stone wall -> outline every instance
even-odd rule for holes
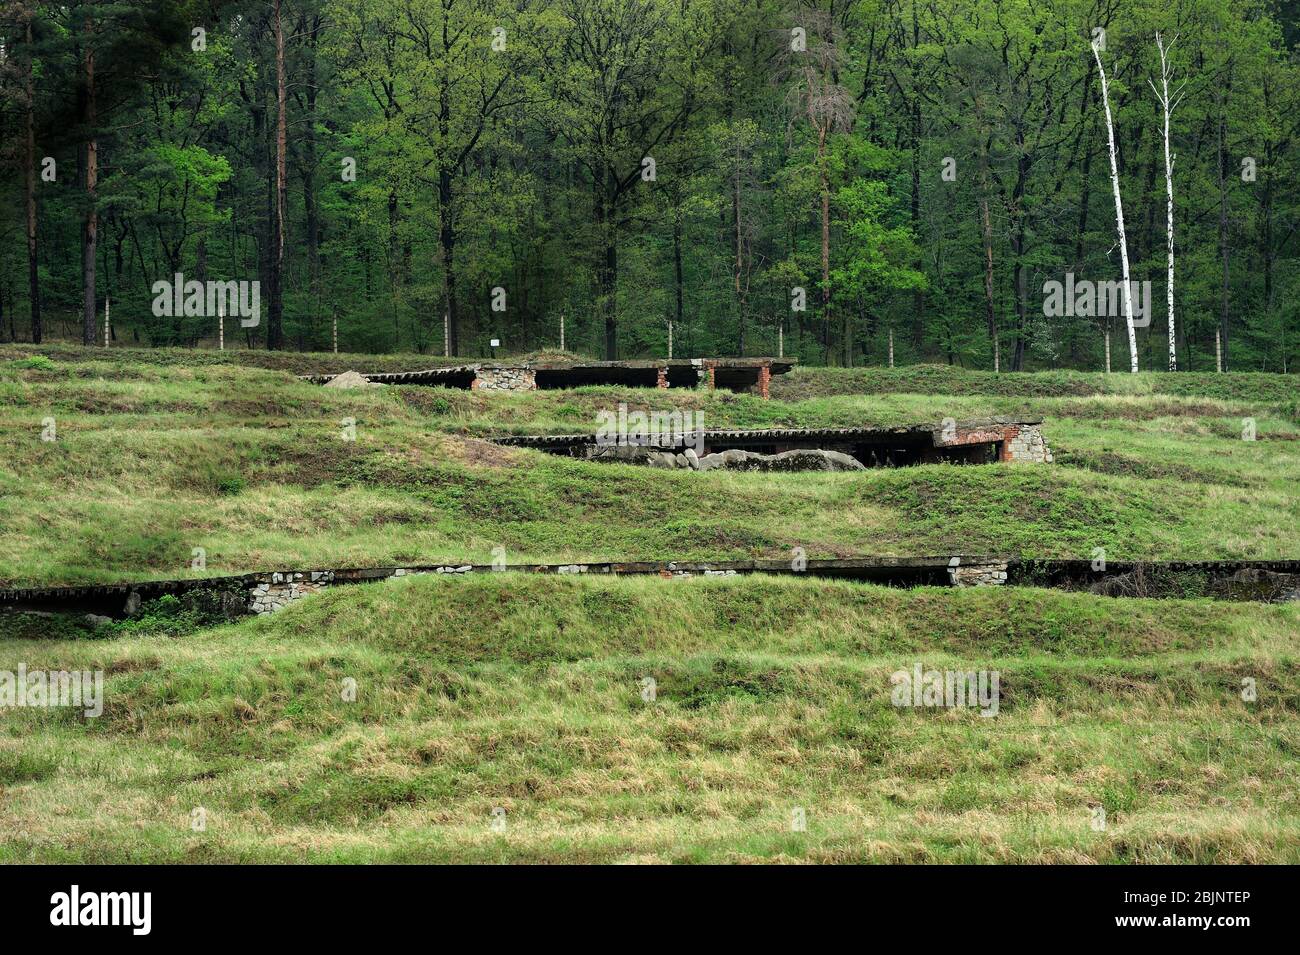
[[[1038,425],[1022,425],[1017,427],[1008,428],[1008,433],[1003,445],[1002,460],[1037,463],[1052,463],[1054,459]]]
[[[516,391],[528,391],[536,389],[535,370],[517,365],[516,367],[479,367],[471,387],[475,390]]]
[[[1054,459],[1038,423],[1028,423],[1008,424],[988,423],[970,427],[959,427],[947,435],[941,430],[934,430],[933,437],[935,448],[954,447],[976,444],[998,444],[1000,461],[1011,461],[1037,463],[1052,463]]]
[[[949,565],[949,574],[952,585],[958,587],[985,586],[996,586],[1005,585],[1007,581],[1007,562],[981,562],[979,563],[955,563]],[[960,561],[958,557],[953,561]]]
[[[313,572],[271,573],[269,581],[256,584],[249,593],[247,606],[250,613],[265,614],[281,608],[294,600],[319,592],[321,588],[332,582],[334,574],[330,571]]]

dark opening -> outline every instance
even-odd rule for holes
[[[748,392],[758,385],[760,368],[756,367],[731,367],[719,366],[714,369],[714,384],[716,388],[723,388],[735,392]]]
[[[695,366],[672,365],[667,370],[667,380],[670,388],[695,388],[700,384],[703,369]]]
[[[600,368],[584,367],[561,369],[538,369],[534,372],[537,389],[544,390],[572,388],[587,385],[619,385],[633,387],[657,387],[658,373],[656,368],[619,367],[614,366]]]
[[[413,381],[412,384],[423,384],[468,390],[471,389],[477,373],[472,369],[457,369],[428,380]]]

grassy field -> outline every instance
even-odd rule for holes
[[[0,525],[0,585],[97,582],[187,576],[194,548],[204,548],[209,575],[288,566],[356,566],[445,561],[486,563],[500,546],[511,561],[782,558],[799,546],[811,557],[965,552],[1084,558],[1101,546],[1111,558],[1278,558],[1300,556],[1300,389],[1290,380],[1251,374],[1229,387],[1206,375],[1174,376],[1236,398],[1166,393],[1165,376],[988,376],[968,372],[967,392],[1006,381],[1053,395],[920,394],[933,370],[878,373],[901,390],[885,394],[838,393],[871,373],[804,371],[782,387],[825,394],[798,400],[701,392],[598,388],[502,395],[406,386],[340,392],[297,381],[285,372],[237,366],[58,360],[0,356]],[[1004,413],[1043,416],[1057,466],[943,466],[778,478],[755,474],[679,473],[583,462],[487,444],[481,436],[502,433],[595,431],[598,412],[618,405],[698,409],[707,427],[813,426],[926,422]],[[1127,382],[1133,394],[1098,393],[1113,380]],[[1240,439],[1246,418],[1255,419],[1258,441]],[[355,441],[343,441],[344,419],[355,420]],[[40,440],[51,419],[56,441]]]
[[[0,643],[3,667],[102,669],[108,674],[103,717],[88,721],[64,711],[14,711],[0,745],[0,859],[103,861],[953,861],[1300,862],[1300,663],[1295,659],[1300,607],[1118,600],[1031,590],[911,591],[803,580],[565,580],[495,575],[459,580],[416,578],[328,592],[269,617],[193,634],[125,632],[111,640]],[[899,709],[890,704],[890,674],[919,662],[927,667],[999,670],[1002,709],[991,719],[970,710]],[[1257,702],[1239,699],[1244,678],[1257,680]],[[791,832],[792,812],[804,809],[808,831]],[[191,813],[206,809],[206,831],[191,831]],[[341,700],[346,678],[357,681],[356,702]],[[646,676],[657,681],[654,702],[641,698]],[[1107,812],[1104,832],[1091,828],[1096,806]],[[491,828],[497,807],[505,809],[505,833]]]
[[[580,579],[507,575],[411,578],[331,590],[266,617],[226,624],[163,600],[139,618],[89,633],[72,619],[0,616],[0,670],[103,670],[104,714],[92,720],[71,709],[0,709],[0,861],[603,861],[1300,862],[1300,606],[1122,599],[1021,588],[899,590],[803,579]],[[528,560],[782,557],[803,546],[809,557],[967,552],[1109,558],[1300,558],[1300,385],[1268,375],[994,375],[943,368],[803,370],[774,382],[772,401],[720,393],[599,388],[498,396],[410,386],[339,392],[295,381],[306,370],[421,368],[423,356],[238,357],[0,345],[0,585],[67,583],[187,576],[193,547],[205,549],[208,575],[271,568],[455,561]],[[690,474],[573,461],[484,443],[485,434],[594,431],[597,412],[618,404],[703,411],[706,427],[856,425],[1014,414],[1041,416],[1057,465],[926,466],[852,474]],[[1000,712],[893,706],[890,675],[914,667],[999,672]],[[1258,441],[1241,440],[1245,418],[1254,419]]]

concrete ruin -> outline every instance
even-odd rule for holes
[[[488,391],[524,391],[572,388],[587,385],[612,385],[665,389],[706,387],[768,398],[771,376],[789,373],[796,363],[796,359],[755,357],[751,358],[685,359],[656,359],[621,361],[541,361],[510,363],[482,362],[405,372],[377,373],[347,372],[373,384],[411,384]],[[340,376],[320,374],[299,377],[316,384],[327,384]]]
[[[943,462],[977,464],[1004,461],[1051,463],[1054,458],[1041,431],[1041,420],[996,417],[958,422],[948,418],[943,423],[906,426],[810,429],[712,430],[700,433],[652,435],[648,447],[601,445],[594,434],[507,436],[490,439],[499,444],[594,460],[618,460],[664,467],[691,467],[699,471],[718,466],[739,470],[853,470],[852,465],[844,466],[843,457],[857,461],[862,468],[891,467]],[[827,464],[794,468],[782,467],[780,457],[795,451],[818,451],[836,455],[839,466]],[[746,452],[752,456],[704,468],[699,465],[708,457],[734,452]],[[694,451],[700,463],[689,465],[688,449]],[[657,455],[677,458],[674,464]]]

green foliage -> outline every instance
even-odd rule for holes
[[[117,637],[167,636],[172,637],[186,636],[208,628],[218,626],[240,615],[231,596],[213,589],[199,588],[178,596],[167,594],[144,602],[137,613],[129,618],[101,628],[103,635]]]
[[[58,367],[48,356],[41,354],[34,354],[27,358],[15,359],[6,363],[6,368],[21,370],[54,370]]]
[[[277,86],[273,17],[210,13],[202,56],[189,50],[192,16],[186,3],[120,3],[96,22],[99,124],[85,123],[81,51],[90,5],[20,4],[0,22],[14,66],[0,77],[0,112],[18,130],[26,113],[26,66],[33,73],[36,140],[61,173],[39,187],[37,272],[48,337],[76,335],[86,294],[76,247],[92,204],[100,219],[92,319],[110,298],[116,344],[214,346],[213,316],[153,316],[151,284],[181,271],[189,278],[262,281],[264,320],[253,330],[227,323],[226,346],[263,347],[278,299],[287,347],[321,352],[338,339],[351,352],[442,354],[444,314],[459,358],[486,358],[491,337],[515,353],[556,345],[564,315],[567,347],[583,354],[664,355],[671,325],[676,355],[775,353],[842,365],[885,364],[923,362],[1006,370],[1103,367],[1102,322],[1042,314],[1042,285],[1069,272],[1097,282],[1116,279],[1115,225],[1089,25],[1105,26],[1134,279],[1153,282],[1153,321],[1137,333],[1142,368],[1166,368],[1163,117],[1147,81],[1156,78],[1155,30],[1178,38],[1169,62],[1186,94],[1172,118],[1179,367],[1212,370],[1218,329],[1230,369],[1295,372],[1300,344],[1295,221],[1300,171],[1287,122],[1300,105],[1295,6],[1200,0],[1126,3],[1103,17],[1082,0],[1006,4],[971,0],[948,10],[917,2],[845,4],[830,15],[769,0],[681,4],[662,0],[546,0],[542,3],[312,0],[296,5],[286,32],[285,275],[274,283]],[[0,189],[12,214],[0,249],[1,335],[29,336],[23,149],[12,149]],[[102,172],[93,201],[71,170],[93,134]],[[807,20],[808,50],[791,50],[791,18]],[[794,287],[808,293],[807,310],[791,311]],[[1241,178],[1243,156],[1256,161],[1255,179]]]

